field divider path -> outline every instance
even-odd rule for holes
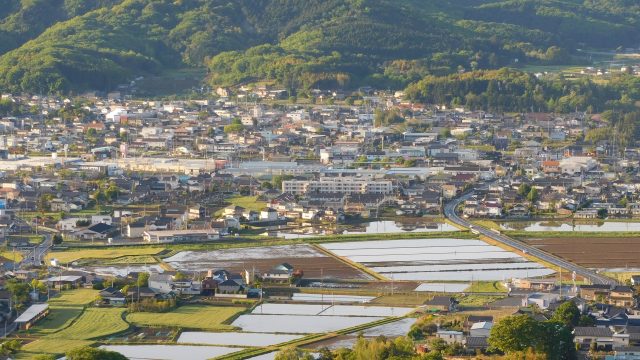
[[[332,305],[328,306],[327,308],[325,308],[315,315],[319,315],[318,316],[323,314],[323,313],[332,308],[333,308],[334,305]]]
[[[363,265],[353,261],[345,257],[339,256],[323,247],[319,244],[312,243],[310,245],[319,251],[328,256],[338,260],[351,267],[361,271],[377,280],[384,281],[390,281],[390,279],[374,271]]]

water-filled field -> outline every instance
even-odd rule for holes
[[[191,360],[205,360],[235,352],[242,350],[241,348],[224,347],[214,346],[199,346],[177,345],[108,345],[101,348],[117,352],[132,360],[146,360],[150,359],[159,360],[182,360],[187,358]]]
[[[215,345],[250,346],[268,346],[287,342],[303,337],[299,335],[280,334],[266,333],[227,332],[183,332],[177,340],[178,343]]]
[[[347,242],[322,244],[322,246],[337,255],[362,264],[391,279],[398,280],[431,281],[488,281],[503,280],[516,277],[538,277],[553,274],[553,270],[546,268],[540,264],[530,261],[516,253],[486,243],[480,240],[450,239],[439,239],[388,240]]]

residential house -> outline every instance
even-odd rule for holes
[[[220,234],[217,230],[211,229],[197,230],[194,229],[190,230],[167,230],[153,231],[149,230],[143,231],[143,237],[144,241],[152,243],[166,243],[189,242],[212,241],[220,238]]]
[[[112,287],[109,287],[104,289],[99,292],[99,296],[102,304],[113,306],[122,306],[126,304],[125,295],[119,290]]]
[[[545,309],[550,308],[551,304],[559,302],[560,298],[559,294],[547,293],[532,293],[534,294],[529,294],[524,297],[522,302],[522,306],[524,307],[532,305],[536,305],[540,309]]]
[[[243,285],[234,280],[230,279],[228,279],[218,284],[218,292],[222,293],[223,294],[232,294],[242,292],[244,289]]]
[[[172,284],[172,276],[168,274],[150,274],[148,281],[148,287],[153,291],[160,294],[166,294],[171,292],[174,290]]]
[[[443,340],[448,344],[459,343],[463,343],[465,338],[463,332],[459,331],[447,330],[438,330],[436,333],[436,337]]]
[[[116,230],[113,226],[102,223],[100,223],[91,226],[85,229],[81,229],[74,232],[72,234],[73,237],[84,240],[95,239],[105,239],[112,235]]]
[[[436,310],[446,312],[452,312],[457,310],[458,301],[455,298],[446,296],[436,296],[430,300],[425,302],[423,306],[430,310]]]
[[[581,285],[579,288],[579,296],[584,299],[588,301],[604,301],[609,296],[610,290],[610,285],[603,285],[595,284],[593,285]]]
[[[270,271],[263,274],[263,279],[266,281],[287,281],[293,276],[294,272],[294,267],[287,263],[282,263],[272,268]]]
[[[260,213],[260,220],[263,221],[277,221],[278,219],[278,214],[276,210],[270,207],[269,207],[262,209]]]
[[[610,290],[608,299],[608,303],[615,306],[624,307],[633,307],[635,304],[634,292],[633,289],[627,286],[616,286]]]
[[[481,322],[477,322],[473,324],[470,328],[470,336],[475,337],[488,337],[493,326],[492,322],[483,321]]]
[[[615,333],[608,327],[575,327],[573,332],[574,334],[574,341],[581,349],[586,350],[593,346],[606,351],[610,351],[613,349],[628,347],[629,343],[629,334]]]

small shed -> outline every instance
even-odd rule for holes
[[[32,305],[14,321],[21,330],[26,330],[30,328],[39,320],[43,318],[48,315],[49,311],[49,304],[36,304]]]

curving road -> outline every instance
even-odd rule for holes
[[[525,253],[566,270],[574,272],[578,275],[587,279],[593,284],[601,284],[614,285],[618,283],[615,280],[578,265],[572,263],[554,255],[548,253],[525,243],[513,239],[484,227],[473,224],[458,215],[455,210],[460,204],[472,196],[475,193],[472,191],[447,203],[444,208],[444,214],[446,218],[459,225],[476,231],[480,234],[490,238],[496,241]]]

